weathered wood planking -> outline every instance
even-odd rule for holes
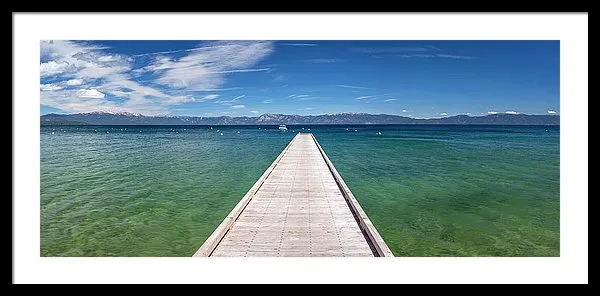
[[[333,166],[312,134],[298,133],[273,163],[193,256],[270,256],[393,256],[391,252]]]

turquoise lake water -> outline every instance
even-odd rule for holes
[[[313,133],[392,251],[397,256],[560,256],[559,187],[559,127],[535,126],[442,126],[438,125],[340,126],[304,126]],[[281,132],[274,126],[216,126],[211,129],[206,126],[41,126],[41,184],[40,200],[41,210],[41,256],[191,256],[273,161],[301,127],[288,125],[290,132]]]

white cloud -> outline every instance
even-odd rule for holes
[[[448,54],[436,54],[437,57],[441,58],[458,59],[472,59],[475,57],[467,56],[454,55]]]
[[[293,94],[288,96],[290,98],[294,98],[296,95],[297,94]]]
[[[249,113],[256,114],[260,114],[260,112],[255,110],[252,110],[248,112],[251,112]]]
[[[434,46],[398,46],[400,47],[376,48],[365,47],[357,48],[352,48],[349,50],[355,52],[368,53],[392,53],[415,52],[420,52],[439,51],[440,49]]]
[[[62,87],[55,84],[41,84],[40,87],[41,90],[44,91],[53,91],[62,89]]]
[[[312,97],[307,95],[305,96],[298,96],[293,99],[299,101],[313,100],[317,99],[316,97]]]
[[[65,82],[65,84],[69,86],[77,86],[82,84],[83,82],[83,80],[81,79],[71,79]]]
[[[372,89],[372,88],[357,86],[347,85],[339,84],[335,86],[343,88],[360,89]]]
[[[408,111],[406,110],[402,110],[403,113],[404,111],[404,113]]]
[[[396,56],[404,58],[434,58],[453,59],[473,59],[476,57],[446,54],[437,54],[433,53],[435,54],[404,54],[396,55]]]
[[[519,114],[519,112],[515,111],[506,111],[505,114],[514,114],[512,115],[516,114]]]
[[[261,103],[268,104],[269,104],[273,102],[273,100],[265,100]]]
[[[315,109],[311,107],[307,107],[302,110],[313,110]]]
[[[77,96],[80,98],[104,98],[105,96],[105,94],[101,92],[100,92],[96,89],[81,89],[77,92]]]
[[[448,114],[445,112],[440,113],[439,115],[443,116],[447,116]]]
[[[270,54],[273,50],[273,44],[269,41],[220,41],[208,43],[200,50],[195,51],[177,60],[163,57],[157,60],[153,65],[147,67],[143,70],[159,73],[160,75],[156,82],[163,85],[176,89],[191,88],[217,88],[225,83],[225,74],[264,71],[270,70],[267,68],[250,69],[249,67],[256,64]]]
[[[318,44],[310,43],[280,43],[281,45],[292,46],[300,46],[313,47],[318,46]]]
[[[467,112],[466,115],[471,115],[471,113],[469,112]]]
[[[168,99],[171,104],[176,104],[187,103],[203,101],[205,100],[201,99],[197,100],[197,99],[193,97],[188,95],[189,96],[177,96],[171,97]]]
[[[70,68],[70,64],[66,62],[62,62],[51,61],[44,63],[40,64],[40,77],[44,77],[52,75],[61,74],[66,71]]]
[[[374,96],[361,96],[354,99],[360,100],[372,98],[374,98]]]
[[[313,59],[307,60],[313,63],[326,64],[333,63],[337,63],[342,61],[344,61],[340,59],[336,59],[320,58],[315,58],[317,59]]]
[[[202,99],[206,101],[207,100],[213,100],[219,97],[219,95],[215,94],[209,94],[211,95],[207,95],[202,98]]]
[[[550,114],[557,114],[557,112],[552,110],[548,110],[547,113]]]
[[[215,103],[225,105],[231,105],[238,100],[244,98],[245,96],[245,94],[236,97],[230,100],[220,100],[215,102]]]
[[[102,56],[98,58],[98,61],[101,62],[109,62],[114,61],[118,59],[116,56],[108,55],[106,56]]]
[[[97,67],[96,58],[98,56],[97,51],[104,48],[80,42],[65,41],[59,40],[54,40],[50,41],[40,41],[40,50],[41,57],[45,58],[49,61],[40,64],[40,76],[42,77],[61,74],[73,73],[85,68],[92,67]]]
[[[266,71],[270,68],[253,67],[263,58],[272,52],[272,41],[230,41],[205,43],[203,47],[180,51],[187,52],[182,58],[175,58],[157,54],[149,65],[140,69],[133,70],[132,62],[146,62],[130,56],[112,53],[110,49],[84,42],[60,41],[42,41],[40,45],[41,53],[40,60],[41,90],[54,90],[41,92],[41,103],[64,111],[73,113],[97,111],[142,113],[148,115],[168,114],[170,106],[183,103],[214,100],[220,95],[214,94],[197,97],[180,94],[185,91],[222,91],[240,88],[219,88],[225,81],[225,77],[230,74]],[[136,81],[133,75],[153,72],[158,79],[147,81]],[[165,84],[166,90],[153,87],[151,83]],[[178,84],[190,86],[186,89],[170,88]],[[107,95],[119,97],[119,102],[108,100]],[[76,89],[63,88],[68,86],[80,86]],[[44,85],[49,80],[54,84]]]
[[[193,92],[208,92],[221,91],[225,91],[236,90],[243,89],[240,87],[232,87],[230,88],[216,88],[206,89],[208,88],[200,89],[190,89],[180,90],[178,91]]]
[[[245,105],[234,105],[230,107],[233,109],[238,109],[245,108]]]
[[[395,101],[398,99],[388,99],[384,100],[384,102],[388,102]]]
[[[498,114],[498,112],[494,111],[488,111],[487,114],[491,115]]]

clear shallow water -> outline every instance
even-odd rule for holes
[[[396,125],[392,126],[303,126],[310,128],[393,252],[397,256],[559,256],[559,127]],[[280,133],[275,126],[268,127],[248,126],[241,127],[171,126],[41,126],[41,256],[191,256],[279,154],[300,128],[288,125],[290,132]]]

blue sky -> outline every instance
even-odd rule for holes
[[[476,116],[497,113],[559,114],[559,41],[301,41],[40,41],[40,85],[41,113],[73,113],[98,111],[139,113],[147,115],[240,116],[255,116],[265,113],[306,114],[327,114],[345,112],[357,112],[394,114],[419,118],[443,117],[461,114]]]

